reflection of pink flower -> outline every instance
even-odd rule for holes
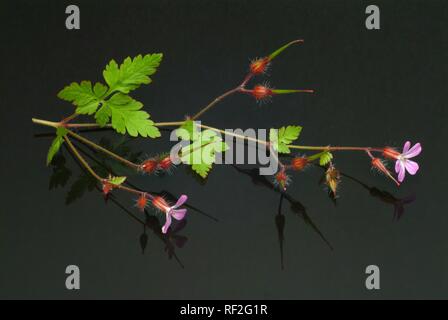
[[[411,149],[411,142],[407,141],[404,145],[402,153],[396,156],[395,170],[398,175],[398,181],[401,182],[404,180],[406,171],[411,175],[415,175],[419,169],[418,163],[409,159],[413,158],[420,154],[422,150],[420,143],[416,143]]]
[[[168,204],[164,198],[159,196],[154,198],[152,201],[153,205],[158,209],[165,212],[166,217],[166,221],[162,229],[162,233],[166,233],[172,222],[172,216],[177,220],[182,220],[185,216],[187,209],[176,209],[181,206],[186,202],[188,198],[186,195],[182,195],[178,200],[175,205],[171,206]]]

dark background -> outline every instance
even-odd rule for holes
[[[1,37],[1,132],[0,298],[222,298],[300,299],[305,298],[446,298],[448,287],[446,176],[446,105],[448,5],[443,1],[236,1],[74,1],[81,8],[81,31],[65,30],[67,1],[3,1],[0,5]],[[128,195],[118,192],[115,199],[130,211],[126,213],[110,200],[106,205],[98,191],[80,193],[90,183],[66,149],[62,153],[71,176],[64,187],[51,187],[53,168],[44,166],[50,139],[51,130],[31,124],[32,117],[56,120],[70,114],[74,108],[56,97],[57,92],[72,81],[102,81],[101,71],[111,58],[118,60],[141,53],[164,52],[164,60],[151,85],[141,87],[132,95],[143,102],[156,121],[175,121],[197,111],[212,98],[241,82],[250,58],[266,55],[285,43],[296,38],[304,38],[306,44],[290,48],[275,60],[268,81],[278,88],[315,88],[317,94],[280,96],[260,107],[249,96],[232,96],[203,117],[204,123],[222,128],[266,128],[292,124],[304,125],[301,142],[310,145],[394,145],[401,148],[405,140],[421,141],[424,151],[418,159],[422,170],[399,187],[370,170],[367,156],[356,153],[337,153],[335,163],[341,171],[359,181],[344,177],[336,207],[318,181],[323,171],[317,167],[295,176],[279,215],[280,194],[264,186],[255,186],[247,174],[230,166],[216,166],[203,185],[183,167],[167,178],[131,176],[130,180],[141,188],[158,192],[165,190],[175,195],[189,194],[189,203],[204,213],[190,209],[186,225],[174,236],[160,238],[158,223],[150,216],[147,229],[148,243],[143,255],[139,240],[144,228],[129,213],[145,222],[146,217],[135,209]],[[169,150],[168,132],[158,141],[139,139],[130,143],[131,150],[150,155]],[[375,3],[381,9],[381,31],[367,31],[364,25],[366,5]],[[73,263],[81,268],[81,291],[65,290],[65,267]],[[381,268],[381,290],[365,290],[365,268],[372,263]],[[414,196],[415,200],[405,206],[405,212],[399,220],[394,219],[394,201]],[[106,135],[116,142],[119,136],[109,132],[85,133],[96,142]],[[278,232],[284,219],[283,270]],[[394,195],[378,197],[378,189]],[[329,241],[333,251],[316,231]]]

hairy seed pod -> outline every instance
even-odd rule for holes
[[[265,73],[269,65],[270,61],[271,60],[267,57],[263,58],[261,58],[253,60],[250,65],[250,71],[253,75],[257,75]]]
[[[250,91],[253,97],[258,101],[264,100],[269,98],[272,97],[273,93],[271,89],[265,86],[261,85],[257,85],[253,88],[254,89]]]
[[[308,158],[306,157],[294,157],[291,162],[291,167],[294,169],[292,170],[300,171],[304,169],[309,163]]]

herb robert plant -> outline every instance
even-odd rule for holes
[[[251,96],[257,101],[267,101],[278,95],[298,93],[314,94],[313,89],[277,89],[261,83],[249,84],[255,79],[266,74],[280,54],[293,45],[303,44],[303,40],[296,40],[286,44],[268,55],[253,60],[239,85],[215,98],[198,112],[182,120],[165,122],[154,122],[147,111],[143,110],[143,103],[133,98],[131,94],[142,85],[150,84],[163,58],[162,53],[139,55],[133,58],[128,57],[119,65],[114,59],[108,63],[103,71],[104,82],[93,83],[89,81],[73,82],[59,92],[58,97],[74,105],[74,113],[59,121],[50,121],[39,119],[32,119],[34,123],[55,128],[56,133],[47,155],[48,165],[64,143],[85,168],[101,185],[105,197],[116,190],[127,192],[136,197],[136,207],[143,210],[149,206],[164,214],[165,222],[162,228],[162,233],[167,233],[173,219],[180,220],[186,216],[186,209],[182,207],[187,200],[187,195],[181,195],[174,205],[162,197],[130,187],[127,183],[127,177],[110,175],[106,177],[99,176],[80,153],[72,142],[72,138],[85,144],[128,166],[137,172],[150,175],[171,171],[174,165],[169,155],[151,156],[137,164],[120,156],[77,133],[75,129],[86,128],[105,127],[113,129],[119,134],[126,134],[132,137],[157,138],[161,136],[159,127],[181,128],[192,134],[187,139],[196,144],[199,154],[202,154],[202,149],[212,143],[219,147],[212,150],[226,151],[229,146],[213,135],[218,133],[227,134],[224,130],[199,123],[199,133],[194,134],[195,121],[225,98],[235,94],[246,94]],[[398,185],[404,181],[406,172],[413,176],[419,169],[419,165],[413,159],[421,153],[422,147],[420,143],[413,145],[408,140],[404,145],[402,152],[390,146],[381,147],[349,146],[308,146],[293,144],[299,137],[302,127],[295,125],[287,125],[275,130],[271,130],[269,141],[254,139],[259,143],[280,154],[290,154],[294,151],[309,152],[309,155],[302,154],[289,157],[287,162],[278,159],[279,170],[272,179],[284,191],[292,180],[291,174],[303,172],[314,162],[327,168],[325,178],[329,191],[336,197],[341,176],[334,162],[334,153],[345,151],[361,152],[367,155],[372,167]],[[199,158],[199,162],[185,164],[191,166],[194,171],[203,178],[207,177],[214,162]],[[397,177],[389,170],[387,160],[395,161],[394,169]],[[81,117],[92,117],[94,122],[74,122]],[[237,139],[248,140],[248,136],[233,134]],[[206,134],[208,138],[207,143],[200,143]],[[213,160],[215,151],[211,151]]]

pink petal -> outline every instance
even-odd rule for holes
[[[419,166],[418,163],[411,160],[406,160],[405,165],[406,169],[410,175],[415,175],[418,170],[419,170]]]
[[[416,143],[412,148],[403,154],[406,158],[412,158],[420,154],[422,150],[421,144],[420,143]]]
[[[410,141],[406,141],[406,143],[404,145],[402,153],[405,154],[407,152],[408,152],[409,149],[411,145],[411,142]]]
[[[395,163],[395,172],[398,174],[400,172],[401,166],[401,161],[399,160],[398,159]]]
[[[162,233],[165,234],[166,234],[168,229],[170,226],[172,221],[171,216],[168,212],[166,215],[166,221],[163,227],[162,228]]]
[[[174,209],[179,207],[185,203],[187,201],[188,197],[187,195],[181,195],[174,206],[171,207],[174,208]]]
[[[171,213],[172,217],[173,217],[177,220],[181,220],[185,217],[187,210],[188,209],[179,209],[175,210],[172,210]]]
[[[405,176],[405,172],[406,172],[405,168],[402,162],[400,162],[400,167],[398,173],[398,180],[400,183],[404,180]]]

